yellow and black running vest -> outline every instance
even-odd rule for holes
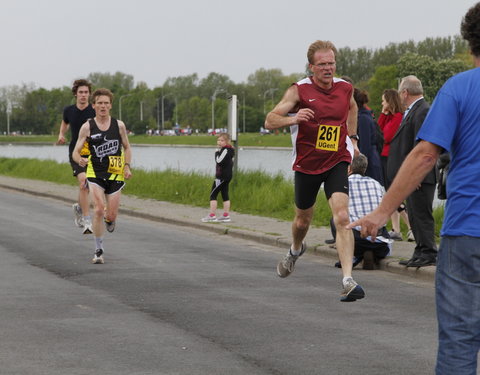
[[[111,118],[110,127],[105,131],[100,130],[94,119],[89,119],[90,131],[90,135],[88,139],[89,148],[90,152],[89,161],[86,173],[87,178],[97,178],[120,181],[124,181],[124,159],[121,138],[117,119]]]

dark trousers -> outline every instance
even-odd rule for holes
[[[354,237],[354,256],[359,259],[363,259],[365,251],[371,250],[373,253],[376,259],[382,259],[386,257],[390,250],[387,244],[382,242],[374,242],[361,238],[360,232],[354,229],[353,231]],[[382,229],[387,233],[382,233],[383,236],[387,238],[389,237],[385,227]]]
[[[419,189],[415,190],[407,199],[407,211],[412,230],[415,237],[416,245],[413,256],[435,256],[437,253],[437,246],[435,240],[435,231],[433,213],[433,202],[435,191],[435,185],[433,184],[422,183]]]
[[[384,243],[374,242],[361,238],[359,231],[353,229],[354,239],[354,256],[359,259],[363,259],[365,251],[371,250],[377,259],[381,259],[386,257],[390,250],[388,244]],[[336,239],[336,229],[333,222],[332,218],[330,222],[331,227],[331,231],[334,239]],[[389,238],[389,234],[385,227],[383,227],[380,234],[385,238]]]

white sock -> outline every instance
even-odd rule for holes
[[[94,237],[95,242],[96,246],[96,249],[103,249],[103,237]]]
[[[298,256],[301,252],[301,250],[293,250],[291,246],[290,251],[291,255],[296,256]]]
[[[352,277],[350,276],[346,277],[343,277],[343,281],[342,282],[344,286],[348,280],[352,279]]]

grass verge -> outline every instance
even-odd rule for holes
[[[198,135],[184,136],[157,136],[137,135],[129,136],[130,143],[135,144],[190,145],[206,145],[211,146],[216,144],[215,137],[203,133]],[[291,147],[291,139],[289,133],[284,133],[264,135],[257,133],[240,133],[238,136],[238,145],[241,147],[247,146],[264,147]],[[14,136],[0,135],[0,143],[49,143],[54,144],[57,140],[57,136],[47,135],[36,135]]]
[[[275,218],[288,221],[292,220],[294,214],[293,193],[293,183],[284,179],[282,175],[270,176],[258,171],[239,171],[230,186],[230,196],[233,211],[242,213]],[[195,173],[182,173],[175,170],[157,171],[145,171],[137,168],[134,172],[134,178],[128,182],[123,192],[141,198],[146,198],[208,208],[210,190],[214,177]],[[72,178],[70,165],[49,160],[41,160],[22,158],[15,159],[7,158],[0,158],[0,174],[12,177],[32,179],[76,186],[76,180]],[[328,225],[329,211],[325,198],[320,194],[313,225],[320,226]]]
[[[293,182],[285,180],[282,175],[270,176],[259,171],[239,171],[230,185],[230,197],[233,210],[240,213],[269,217],[287,221],[291,221],[294,216],[294,191]],[[145,171],[137,168],[134,172],[134,178],[127,183],[124,193],[142,198],[146,198],[208,208],[210,188],[214,177],[195,173],[182,173],[175,170],[157,171]],[[47,181],[76,186],[76,180],[72,178],[70,164],[47,160],[0,158],[0,174],[13,177]],[[314,218],[312,224],[316,226],[329,226],[330,210],[324,194],[318,194]],[[440,206],[433,211],[436,225],[435,232],[438,237],[442,222],[444,207]],[[408,228],[402,227],[405,236]]]

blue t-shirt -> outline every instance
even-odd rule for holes
[[[447,190],[448,198],[446,204],[445,216],[441,232],[441,236],[467,236],[480,237],[480,96],[480,67],[475,69],[460,73],[449,79],[439,91],[419,132],[416,137],[437,145],[450,152],[451,160],[447,183]]]

